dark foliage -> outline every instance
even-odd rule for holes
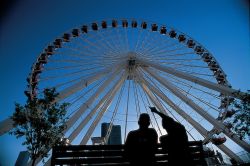
[[[234,115],[230,120],[230,122],[232,125],[232,129],[240,138],[241,139],[245,139],[245,140],[249,139],[250,135],[250,92],[248,89],[248,92],[240,99],[242,100],[234,100],[234,103],[233,101],[232,106],[236,113]]]
[[[36,159],[39,157],[46,157],[48,152],[52,146],[58,143],[63,136],[63,130],[66,128],[65,123],[65,119],[67,103],[60,104],[55,101],[55,98],[59,95],[56,92],[55,87],[51,89],[45,89],[43,94],[43,98],[35,98],[32,100],[28,99],[25,105],[23,106],[19,104],[15,103],[15,111],[11,118],[14,123],[14,128],[10,132],[10,134],[14,135],[18,138],[25,137],[25,141],[21,144],[26,145],[26,146],[34,165]]]

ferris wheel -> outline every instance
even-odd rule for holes
[[[154,106],[163,113],[168,115],[184,125],[191,140],[202,140],[206,143],[211,142],[230,157],[241,160],[225,143],[226,138],[231,140],[250,153],[250,146],[231,132],[229,127],[224,123],[225,119],[234,113],[229,107],[234,98],[239,98],[243,93],[233,89],[227,80],[226,75],[213,55],[203,46],[189,36],[171,27],[144,20],[126,19],[115,19],[111,20],[98,21],[75,28],[65,33],[47,45],[32,66],[32,71],[27,79],[29,87],[25,93],[30,99],[39,96],[45,88],[55,87],[60,94],[56,101],[70,103],[67,114],[68,118],[67,127],[64,133],[72,144],[89,144],[91,137],[100,135],[100,124],[104,122],[110,123],[105,140],[109,137],[113,124],[121,125],[122,135],[124,139],[130,130],[137,128],[137,121],[139,114],[145,112],[151,116],[151,124],[157,131],[159,136],[163,135],[164,131],[161,126],[161,120],[150,112],[148,106]],[[213,136],[223,133],[224,137],[215,138]]]

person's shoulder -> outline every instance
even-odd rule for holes
[[[134,135],[138,133],[140,131],[136,130],[133,130],[129,132],[128,135]]]
[[[149,131],[155,132],[157,131],[153,128],[148,128]]]
[[[156,130],[153,128],[149,128],[148,131],[152,133],[156,133],[157,134]]]

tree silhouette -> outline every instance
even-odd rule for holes
[[[230,119],[226,121],[227,126],[229,124],[232,129],[240,138],[241,139],[249,139],[250,133],[250,91],[248,90],[246,94],[240,99],[235,99],[233,103],[232,104],[233,110],[235,113]]]
[[[55,98],[59,95],[56,91],[54,87],[50,89],[45,89],[43,93],[43,97],[38,99],[38,98],[31,99],[29,98],[24,106],[17,103],[15,105],[15,111],[11,117],[14,123],[14,128],[10,132],[10,134],[14,135],[18,138],[25,137],[25,141],[21,144],[26,145],[26,146],[32,160],[32,165],[35,165],[36,158],[43,157],[47,157],[49,151],[52,146],[58,143],[63,136],[63,131],[66,127],[65,122],[66,108],[68,105],[68,103],[64,103],[60,104],[55,101]]]

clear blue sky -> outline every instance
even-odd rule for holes
[[[31,66],[39,54],[46,45],[64,32],[77,26],[97,20],[109,18],[142,18],[146,20],[158,22],[175,28],[189,35],[205,46],[213,54],[224,70],[231,85],[236,89],[246,90],[250,88],[250,53],[249,30],[249,9],[247,1],[243,0],[173,0],[107,0],[103,1],[99,0],[21,0],[13,3],[1,18],[0,27],[0,55],[1,59],[0,64],[1,71],[0,116],[0,120],[5,119],[13,113],[14,109],[14,102],[22,103],[26,100],[23,93],[26,87],[26,78],[30,71]],[[0,137],[1,146],[0,153],[0,166],[9,166],[13,165],[20,151],[25,149],[21,145],[21,140],[18,140],[13,136],[6,135]]]

